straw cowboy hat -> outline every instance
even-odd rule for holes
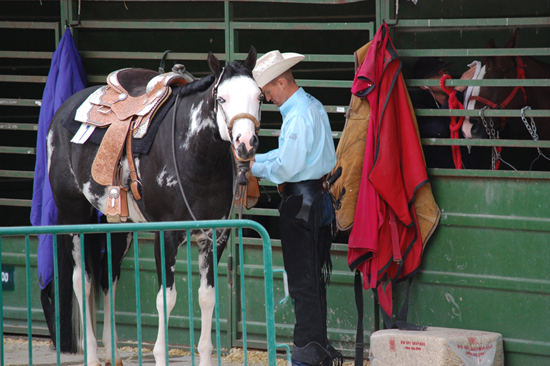
[[[258,59],[255,67],[253,71],[253,76],[260,88],[261,88],[280,75],[305,58],[305,56],[297,53],[281,53],[277,50],[274,50],[267,53]]]

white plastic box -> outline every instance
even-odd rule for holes
[[[370,336],[370,366],[485,366],[504,366],[502,335],[498,333],[471,330],[430,327],[426,331],[384,330],[376,331]]]

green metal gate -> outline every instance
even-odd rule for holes
[[[213,221],[174,222],[109,225],[63,225],[48,227],[22,227],[0,228],[0,250],[5,236],[23,235],[25,244],[24,251],[24,276],[14,277],[7,271],[6,282],[3,275],[3,285],[0,289],[0,314],[3,320],[0,324],[0,333],[4,334],[5,307],[10,308],[10,301],[2,302],[4,281],[8,290],[21,287],[25,288],[26,305],[24,309],[27,313],[26,327],[29,345],[29,365],[33,364],[33,349],[32,345],[33,325],[32,304],[37,302],[36,285],[31,282],[31,266],[36,257],[36,247],[31,245],[30,236],[40,234],[80,234],[83,254],[84,234],[91,233],[107,233],[106,253],[111,264],[111,232],[132,232],[134,239],[133,261],[134,271],[133,283],[135,302],[130,301],[127,296],[118,299],[125,299],[123,305],[135,310],[133,322],[136,326],[131,337],[138,340],[139,364],[142,364],[142,327],[150,325],[143,321],[147,316],[154,317],[149,313],[150,307],[143,306],[148,299],[153,300],[157,297],[153,293],[148,297],[142,296],[146,291],[142,293],[143,281],[146,277],[140,271],[140,247],[138,243],[138,232],[160,231],[161,255],[164,259],[164,231],[186,230],[187,240],[187,249],[179,266],[183,266],[188,286],[187,295],[184,290],[180,295],[179,308],[184,308],[186,303],[189,307],[183,311],[184,315],[178,315],[181,310],[170,316],[172,323],[184,323],[182,328],[187,329],[186,336],[182,337],[180,332],[172,331],[170,337],[166,329],[166,355],[170,344],[187,345],[191,352],[192,365],[195,358],[195,328],[200,330],[200,309],[194,295],[198,289],[196,274],[198,265],[197,254],[193,255],[190,230],[205,229],[238,228],[239,237],[238,250],[240,262],[244,267],[242,232],[243,228],[251,228],[259,233],[262,241],[263,259],[259,265],[263,268],[264,292],[265,296],[262,300],[265,315],[263,322],[265,329],[269,365],[276,365],[276,347],[285,347],[290,361],[290,354],[288,345],[277,345],[275,341],[274,292],[271,244],[267,230],[254,221],[247,220],[217,220]],[[216,301],[214,312],[218,365],[221,365],[221,350],[227,342],[221,343],[222,332],[226,338],[229,330],[226,323],[223,327],[220,312],[220,291],[218,266],[214,262],[214,283],[216,291]],[[253,302],[246,302],[244,274],[241,270],[240,283],[243,344],[246,365],[247,336],[246,308]],[[110,319],[105,320],[114,323],[114,313],[113,290],[110,286]],[[56,308],[56,324],[57,344],[59,344],[59,308]],[[57,263],[54,257],[54,282],[59,282]],[[1,365],[4,365],[4,350],[2,341],[0,348]],[[164,303],[166,307],[166,285],[163,289]],[[57,252],[57,240],[54,236],[54,252]],[[61,362],[60,353],[57,349],[57,364]],[[213,230],[213,241],[216,242],[216,230]],[[82,256],[81,267],[83,271],[85,260]],[[215,245],[212,257],[217,258]],[[59,304],[59,296],[56,290],[56,303]],[[256,292],[248,293],[257,299]],[[117,310],[117,317],[120,317],[120,306]],[[84,360],[88,351],[84,347]],[[115,347],[112,347],[112,360]],[[109,279],[113,275],[109,270]],[[198,315],[194,309],[199,309]],[[162,282],[166,281],[163,275]]]

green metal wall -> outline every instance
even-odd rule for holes
[[[91,85],[101,83],[109,72],[124,67],[158,68],[163,51],[170,49],[166,68],[181,62],[199,78],[207,74],[206,53],[212,50],[221,60],[243,59],[253,44],[261,54],[274,49],[304,53],[307,59],[296,67],[295,76],[301,84],[327,107],[336,143],[343,129],[353,75],[353,52],[368,42],[383,19],[391,26],[392,39],[404,64],[403,72],[412,98],[418,97],[418,86],[436,82],[412,79],[412,65],[419,55],[439,55],[455,63],[449,70],[456,80],[470,62],[489,54],[508,54],[506,49],[485,50],[489,38],[494,38],[498,47],[503,47],[516,27],[521,27],[519,55],[533,55],[547,61],[550,57],[550,4],[546,1],[527,2],[487,0],[396,1],[368,0],[358,2],[307,0],[291,2],[259,0],[238,2],[206,1],[81,1],[81,24],[72,29]],[[545,265],[549,258],[548,173],[538,172],[428,170],[436,199],[443,212],[441,223],[426,247],[421,271],[413,283],[409,320],[419,324],[501,332],[504,338],[507,365],[545,365],[550,363],[550,336],[547,323],[549,275]],[[77,22],[78,1],[5,1],[0,19],[0,166],[0,225],[28,225],[32,184],[38,107],[49,66],[49,61],[69,13],[69,23]],[[346,235],[340,235],[333,248],[334,275],[329,290],[329,337],[350,357],[354,346],[356,312],[353,300],[352,275],[347,266]],[[221,289],[223,343],[229,347],[242,345],[238,290],[235,271],[241,271],[234,247],[228,248],[220,264],[221,284],[233,283]],[[24,297],[19,295],[25,283],[20,241],[15,238],[2,244],[2,263],[16,266],[16,291],[3,293],[10,331],[18,332],[26,327]],[[154,340],[156,333],[156,279],[150,236],[140,239],[140,262],[145,340]],[[273,240],[274,267],[282,268],[276,208],[279,198],[273,186],[265,183],[260,205],[246,214],[266,226]],[[291,342],[293,315],[290,303],[278,304],[283,295],[281,276],[277,273],[275,297],[278,342]],[[265,315],[261,297],[251,299],[247,317],[249,346],[263,347]],[[246,242],[246,286],[262,290],[262,267],[251,264],[261,262],[261,241],[249,237]],[[276,107],[266,104],[262,114],[261,153],[275,147],[281,119]],[[117,316],[121,340],[136,337],[132,302],[117,302]],[[171,321],[171,339],[182,339],[180,329],[187,329],[182,292]],[[117,298],[133,298],[133,261],[129,253]],[[371,293],[364,292],[366,339],[379,326]],[[39,299],[32,297],[36,333],[45,334]],[[550,80],[523,80],[520,85],[550,85]],[[447,139],[423,140],[424,145],[451,144]],[[491,115],[519,116],[519,111],[493,111]],[[525,141],[499,141],[499,146],[525,145]],[[179,262],[177,268],[179,281],[185,278],[186,268]],[[449,112],[424,110],[417,115],[435,115]],[[550,111],[531,111],[534,117],[549,116]],[[490,146],[498,143],[474,140],[471,144]],[[468,82],[452,80],[451,85],[463,85]],[[481,85],[494,85],[499,82],[485,80]],[[550,142],[539,142],[537,146],[550,147]],[[396,304],[404,295],[398,291]]]

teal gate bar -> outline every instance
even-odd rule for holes
[[[192,245],[190,230],[203,229],[238,228],[240,265],[244,265],[242,233],[243,228],[253,229],[259,234],[263,243],[263,267],[264,271],[266,340],[269,365],[276,365],[276,347],[284,347],[287,351],[287,359],[290,357],[289,347],[285,345],[277,345],[275,338],[274,295],[271,243],[268,233],[262,225],[250,220],[213,220],[211,221],[176,222],[106,225],[99,224],[87,225],[63,225],[48,227],[13,227],[0,229],[0,252],[4,239],[13,236],[24,236],[25,240],[24,256],[25,260],[25,278],[27,311],[28,356],[29,365],[33,364],[32,336],[33,332],[32,322],[33,318],[32,294],[38,291],[38,282],[32,281],[31,266],[36,259],[31,254],[31,236],[39,234],[80,234],[81,245],[84,246],[84,234],[97,233],[106,233],[108,260],[111,265],[111,234],[117,232],[132,232],[134,243],[134,260],[137,334],[135,336],[138,341],[139,363],[142,364],[142,323],[140,279],[138,233],[159,231],[161,240],[161,256],[164,257],[164,231],[173,231],[186,230],[187,242],[186,260],[189,304],[188,320],[189,324],[189,343],[184,345],[190,348],[191,362],[195,365],[194,354],[194,308],[192,272]],[[214,312],[218,365],[221,365],[221,329],[220,320],[218,266],[215,261],[214,270],[216,301]],[[246,307],[244,281],[244,273],[241,269],[241,302],[244,363],[247,364],[246,328]],[[114,306],[112,294],[112,286],[110,286],[110,323],[114,323]],[[0,315],[4,320],[3,285],[0,291]],[[162,276],[164,303],[166,307],[165,270],[163,261]],[[54,282],[59,283],[57,259],[54,255]],[[57,338],[59,335],[59,309],[56,305],[56,320]],[[0,364],[4,365],[4,346],[2,342]],[[57,364],[61,365],[61,355],[57,350]],[[54,236],[54,254],[57,250],[57,237]],[[213,258],[217,257],[216,246],[213,246]],[[3,319],[0,325],[0,332],[4,332]],[[165,323],[165,336],[168,341],[168,330]],[[86,360],[87,349],[84,345],[84,360]],[[112,345],[113,354],[105,356],[114,358],[114,345]],[[213,230],[213,240],[216,241],[216,230]],[[172,344],[182,342],[172,338]],[[56,304],[59,303],[57,289],[56,291]],[[112,273],[109,269],[110,284],[112,279]],[[84,272],[84,257],[82,257],[82,267]],[[166,354],[168,355],[168,342],[166,342]],[[3,261],[0,256],[0,266]],[[184,301],[180,300],[180,306]],[[110,339],[114,339],[113,333]],[[59,344],[59,337],[56,343]]]

